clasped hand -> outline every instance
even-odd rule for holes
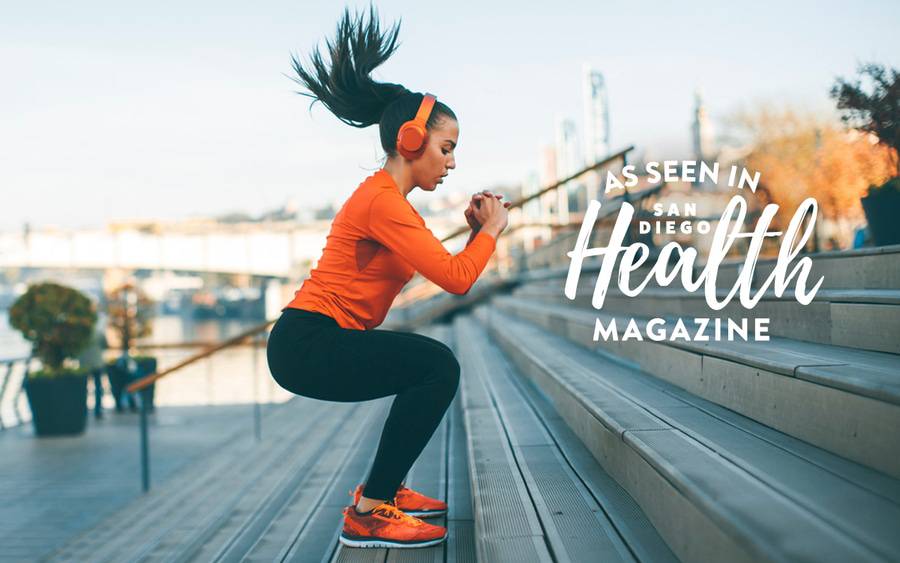
[[[473,231],[477,231],[487,222],[488,217],[480,207],[481,201],[488,197],[495,197],[498,201],[503,198],[503,194],[494,194],[488,190],[484,190],[474,194],[471,199],[467,208],[464,213],[468,224]],[[504,208],[509,208],[512,202],[503,202]]]

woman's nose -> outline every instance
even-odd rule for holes
[[[448,161],[447,160],[446,167],[449,169],[454,169],[455,167],[455,157],[451,155]]]

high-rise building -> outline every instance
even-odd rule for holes
[[[589,64],[584,64],[582,81],[583,87],[585,158],[586,163],[590,164],[599,161],[610,154],[610,145],[609,108],[606,86],[604,78],[601,72],[593,69]]]
[[[522,196],[527,197],[536,193],[543,187],[540,183],[538,173],[531,170],[522,181]],[[523,209],[523,215],[527,221],[533,223],[542,221],[541,212],[541,203],[540,198],[536,198],[524,204]]]
[[[714,158],[713,133],[712,126],[707,114],[703,101],[701,90],[699,88],[695,91],[694,100],[695,102],[694,107],[692,127],[692,140],[694,157],[698,162],[703,161],[708,162]]]
[[[537,226],[542,223],[550,223],[542,209],[543,197],[538,197],[524,204],[521,210],[522,221],[525,225],[519,230],[518,235],[522,242],[522,247],[525,253],[530,254],[546,240],[551,239],[552,233],[549,228]],[[522,183],[522,196],[527,197],[536,194],[543,187],[538,172],[532,171],[527,174]]]
[[[559,180],[566,178],[579,170],[582,166],[578,144],[576,125],[571,119],[565,118],[557,119],[555,144],[556,160],[556,173]],[[558,220],[562,223],[567,223],[569,219],[569,211],[578,211],[578,190],[582,184],[577,181],[571,181],[557,190],[558,195]]]
[[[604,77],[599,71],[593,69],[589,64],[584,64],[582,78],[584,117],[584,156],[586,165],[597,162],[609,155],[611,150],[610,139],[609,105]],[[585,193],[586,202],[597,198],[601,190],[601,175],[597,173],[589,173],[584,177]]]
[[[556,151],[554,145],[546,145],[541,147],[538,178],[541,188],[554,184],[557,180]],[[544,194],[539,198],[541,202],[541,221],[548,223],[557,220],[558,210],[558,198],[557,191],[552,191]]]

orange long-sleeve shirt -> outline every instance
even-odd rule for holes
[[[287,307],[319,312],[332,317],[343,328],[369,330],[382,323],[392,302],[416,271],[448,292],[462,295],[469,290],[483,270],[495,248],[496,239],[491,235],[481,230],[463,251],[454,256],[449,253],[426,226],[424,220],[404,197],[389,173],[382,169],[364,180],[343,205],[334,218],[321,258]]]

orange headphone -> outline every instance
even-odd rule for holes
[[[396,146],[399,153],[407,159],[413,160],[419,157],[422,153],[426,144],[427,134],[426,123],[430,115],[436,100],[435,96],[426,93],[424,96],[416,115],[413,119],[405,122],[400,128],[398,132]]]

